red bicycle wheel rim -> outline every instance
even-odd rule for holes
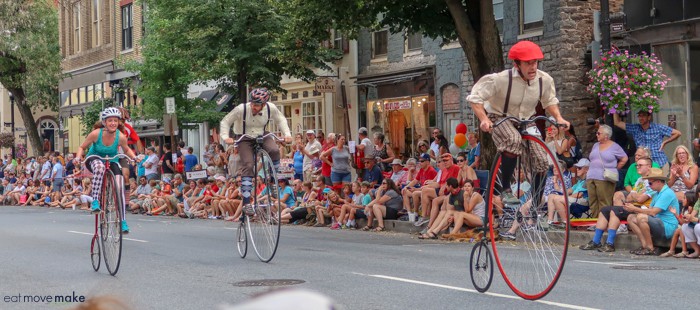
[[[568,250],[569,232],[569,228],[565,226],[563,244],[561,252],[561,259],[554,274],[550,283],[537,293],[528,293],[523,291],[523,289],[514,283],[515,281],[510,278],[499,251],[499,245],[496,241],[498,234],[497,228],[494,228],[494,206],[493,202],[494,190],[497,178],[493,176],[493,172],[497,172],[500,168],[502,163],[502,156],[499,154],[495,160],[491,171],[492,175],[489,181],[489,187],[488,191],[489,195],[488,209],[489,221],[490,225],[489,229],[493,255],[497,266],[504,280],[511,290],[517,295],[525,299],[532,300],[540,299],[547,295],[554,287],[558,281],[560,277],[564,267]],[[556,158],[541,140],[535,137],[525,135],[523,139],[535,144],[539,147],[544,149],[549,158],[556,160]],[[558,175],[562,175],[558,165],[553,165]],[[568,208],[565,208],[567,220],[569,215]],[[567,206],[568,201],[565,194],[565,200]]]

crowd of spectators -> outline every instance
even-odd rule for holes
[[[365,127],[359,129],[357,138],[311,130],[296,135],[292,146],[279,145],[282,156],[292,163],[293,177],[280,179],[275,189],[264,188],[261,176],[254,194],[262,196],[270,190],[283,207],[280,219],[283,223],[340,229],[385,230],[385,220],[404,220],[423,228],[420,239],[435,239],[442,233],[451,234],[483,225],[487,204],[476,172],[481,160],[481,147],[476,133],[467,134],[470,147],[466,152],[452,153],[441,130],[434,128],[432,141],[420,140],[415,144],[416,156],[402,159],[380,133],[370,134]],[[581,250],[615,251],[616,234],[629,232],[637,236],[642,246],[631,253],[641,255],[656,255],[682,257],[699,257],[700,226],[696,226],[700,204],[697,198],[698,167],[690,150],[683,145],[676,147],[670,160],[657,150],[669,141],[645,145],[638,127],[626,124],[637,144],[633,162],[628,163],[626,148],[614,141],[613,128],[607,125],[596,125],[596,140],[587,156],[583,158],[579,142],[573,130],[561,131],[554,126],[547,128],[545,143],[557,157],[568,190],[564,192],[552,175],[547,181],[544,192],[548,227],[559,227],[570,224],[566,209],[575,217],[589,216],[597,222],[589,228],[594,236]],[[242,210],[239,178],[240,158],[236,147],[212,143],[205,147],[201,160],[192,149],[181,142],[173,149],[167,142],[161,149],[154,145],[145,148],[138,165],[132,167],[127,187],[128,210],[135,214],[159,215],[239,221]],[[88,210],[91,199],[91,177],[72,161],[72,154],[53,152],[38,157],[14,158],[6,155],[0,168],[0,201],[6,205],[35,206]],[[653,242],[662,239],[673,241],[670,251],[662,254]],[[652,126],[665,137],[675,137],[677,132],[658,127]],[[187,172],[204,171],[206,176],[187,180]],[[515,239],[514,232],[503,232],[501,237]],[[675,253],[676,242],[681,242],[682,252]],[[625,129],[616,117],[614,126]],[[648,121],[649,116],[640,114],[640,121]],[[365,220],[366,225],[358,225],[358,220]],[[528,184],[521,184],[519,188],[526,189]]]

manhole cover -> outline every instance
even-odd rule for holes
[[[678,269],[674,267],[656,266],[614,266],[611,268],[615,269],[630,270],[673,270]]]
[[[284,286],[300,284],[305,282],[304,280],[290,279],[264,279],[262,280],[254,280],[242,281],[233,283],[234,286],[241,287],[258,287],[279,286]]]

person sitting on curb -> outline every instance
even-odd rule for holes
[[[589,159],[583,158],[573,165],[577,168],[576,172],[576,176],[578,180],[576,184],[567,190],[568,202],[569,206],[566,205],[567,200],[565,200],[562,192],[553,192],[547,197],[548,215],[548,226],[555,225],[554,219],[555,211],[559,216],[560,221],[559,225],[563,226],[567,225],[566,208],[568,208],[574,203],[584,206],[588,206],[587,190],[586,185],[586,177],[590,163]],[[557,187],[562,183],[560,182],[552,182]],[[559,188],[554,189],[559,191]]]
[[[679,210],[679,203],[674,192],[666,183],[668,180],[661,169],[653,168],[644,179],[648,180],[651,187],[656,193],[652,199],[650,208],[639,208],[630,203],[625,204],[624,209],[631,213],[628,217],[628,224],[629,228],[638,238],[641,243],[642,247],[632,252],[637,255],[659,255],[659,249],[654,247],[652,240],[652,236],[669,240],[678,226],[678,222],[674,214]]]
[[[440,176],[437,183],[430,183],[423,187],[421,201],[422,214],[423,218],[415,223],[416,226],[421,226],[426,223],[428,223],[427,227],[431,227],[438,214],[443,201],[447,197],[448,193],[445,192],[446,186],[446,180],[449,178],[457,178],[459,174],[460,170],[459,166],[455,165],[453,156],[449,153],[446,153],[439,156],[442,163],[442,165]]]
[[[403,205],[404,209],[409,212],[409,215],[415,217],[420,203],[421,191],[421,187],[430,181],[436,181],[437,172],[430,163],[430,156],[424,152],[419,158],[419,169],[414,179],[413,179],[402,189]]]
[[[631,213],[628,209],[622,206],[607,206],[602,208],[595,227],[595,231],[593,239],[589,243],[578,247],[582,250],[592,250],[596,249],[600,252],[615,252],[614,242],[621,220],[627,220]],[[636,166],[637,171],[641,177],[637,181],[632,188],[631,192],[626,196],[624,205],[628,204],[637,209],[648,208],[652,202],[653,190],[650,186],[649,181],[643,178],[649,175],[651,168],[651,159],[647,157],[637,159]],[[605,245],[601,245],[602,236],[606,228],[608,232],[608,237]]]

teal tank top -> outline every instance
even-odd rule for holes
[[[114,143],[110,146],[105,146],[102,140],[103,129],[100,129],[100,132],[97,141],[91,145],[87,154],[86,157],[92,155],[96,155],[104,157],[113,157],[117,155],[118,151],[118,146],[120,130],[116,130],[116,134]],[[118,159],[114,159],[110,162],[118,162]]]

